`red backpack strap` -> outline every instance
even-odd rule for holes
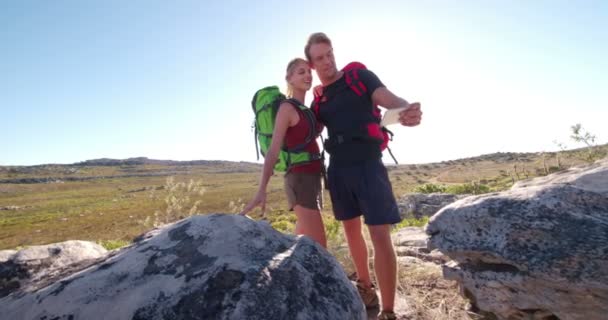
[[[341,70],[345,72],[348,71],[355,69],[367,69],[367,68],[363,63],[355,61],[349,63]]]
[[[358,70],[363,69],[367,69],[365,65],[360,62],[354,61],[347,64],[342,70],[345,74],[345,79],[347,84],[358,96],[362,96],[368,91],[364,83],[359,79]]]
[[[387,149],[397,165],[398,163],[392,152],[388,146],[388,142],[392,141],[393,133],[384,127],[380,127],[381,117],[382,117],[381,110],[375,103],[372,108],[372,114],[377,119],[377,123],[370,124],[366,127],[370,136],[378,138],[382,140],[381,146],[381,150]],[[358,70],[367,69],[363,63],[357,62],[356,61],[348,64],[342,69],[345,75],[345,80],[347,84],[358,96],[362,96],[368,92],[367,88],[364,83],[359,79]]]
[[[316,117],[317,121],[321,122],[320,115],[320,103],[323,97],[323,88],[320,84],[314,88],[313,89],[313,101],[311,105],[311,109]]]
[[[367,88],[364,83],[360,80],[358,73],[359,69],[355,68],[347,71],[345,71],[345,80],[347,84],[358,96],[363,96],[366,92],[367,94]]]
[[[319,104],[317,100],[318,99],[315,99],[312,104],[311,107],[311,109],[317,120],[318,122],[320,119],[320,115]]]
[[[360,79],[358,74],[358,70],[363,68],[359,67],[364,65],[358,62],[352,62],[343,68],[345,75],[345,80],[347,84],[358,96],[362,96],[368,92],[367,88],[364,83]],[[381,111],[377,105],[374,105],[372,111],[374,117],[381,121]]]

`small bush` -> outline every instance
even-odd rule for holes
[[[430,193],[442,193],[446,192],[446,187],[442,185],[432,184],[424,184],[424,185],[414,188],[414,192],[421,193],[429,194]]]
[[[325,228],[326,238],[328,242],[334,242],[340,239],[341,237],[341,230],[342,230],[340,221],[336,220],[332,217],[328,215],[323,215],[323,220]]]
[[[446,193],[457,194],[474,194],[476,195],[491,192],[490,188],[486,185],[478,183],[472,182],[474,183],[468,183],[457,185],[451,185],[446,188]]]
[[[444,186],[446,185],[430,184],[425,184],[421,186],[417,186],[413,191],[415,192],[428,194],[433,193],[440,193],[463,194],[480,194],[487,193],[492,191],[488,185],[475,182],[470,183],[459,184]]]
[[[272,223],[271,224],[272,227],[276,230],[283,233],[288,233],[293,234],[295,229],[295,225],[289,221],[285,220],[279,220]]]
[[[395,232],[402,228],[407,227],[421,227],[425,226],[428,222],[430,218],[425,216],[419,219],[415,218],[411,218],[403,219],[400,223],[393,225],[392,229],[390,231]]]

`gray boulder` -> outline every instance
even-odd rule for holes
[[[107,255],[107,250],[98,244],[86,241],[66,241],[66,242],[37,246],[32,246],[19,251],[7,250],[0,251],[0,299],[17,290],[24,291],[32,291],[47,285],[65,276],[92,265]]]
[[[18,251],[16,250],[0,250],[0,263],[3,263],[11,259]]]
[[[570,185],[579,189],[595,192],[608,196],[608,158],[600,160],[589,166],[578,166],[543,177],[528,180],[518,181],[511,189],[515,189],[538,186],[559,185]]]
[[[450,261],[448,257],[444,255],[438,250],[429,250],[427,245],[429,236],[425,232],[423,228],[419,227],[404,227],[391,236],[397,256],[398,261],[403,264],[406,264],[414,262],[418,264],[418,260],[440,264]]]
[[[465,197],[466,196],[443,193],[432,193],[428,194],[422,193],[411,193],[405,195],[398,200],[398,205],[401,217],[403,218],[414,217],[419,219],[423,217],[430,217],[436,213],[445,206],[452,203],[457,200]]]
[[[236,215],[213,214],[206,216],[195,216],[151,232],[141,237],[131,246],[118,252],[104,261],[42,289],[28,292],[15,292],[0,300],[0,314],[7,319],[262,319],[365,319],[366,313],[355,287],[350,283],[338,262],[310,238],[284,235],[274,230],[266,222],[256,222],[248,218]]]
[[[561,173],[519,184],[505,192],[465,198],[446,207],[432,217],[425,231],[431,236],[428,247],[437,248],[454,260],[444,266],[444,277],[459,281],[464,294],[471,299],[475,307],[482,311],[492,313],[500,319],[568,319],[577,320],[604,319],[608,313],[608,195],[608,161],[604,160],[587,167],[580,167]]]

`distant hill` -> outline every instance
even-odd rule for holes
[[[208,173],[260,172],[261,163],[227,161],[223,160],[202,160],[182,161],[150,159],[146,157],[134,157],[126,159],[118,159],[104,158],[87,160],[71,164],[46,164],[31,166],[0,166],[0,183],[49,183],[61,181],[81,181],[97,179],[186,175],[201,171]],[[506,170],[511,167],[528,163],[533,167],[547,171],[558,169],[585,162],[583,158],[589,151],[588,147],[556,152],[536,152],[528,153],[506,152],[499,152],[472,157],[426,164],[409,165],[405,164],[396,165],[386,164],[392,170],[433,167],[455,167],[467,166],[471,172],[487,171],[490,167],[495,175],[500,170]],[[595,152],[604,155],[608,154],[608,143],[591,149]],[[446,171],[442,172],[429,172],[428,175],[435,176],[439,178],[445,177]],[[450,174],[454,175],[454,170],[450,170]]]
[[[0,166],[0,183],[12,184],[49,183],[68,181],[81,181],[101,179],[141,177],[166,176],[190,174],[194,171],[203,171],[210,173],[258,172],[261,168],[261,164],[246,162],[237,162],[218,160],[205,160],[183,161],[149,159],[145,157],[136,157],[138,158],[118,159],[103,158],[84,161],[72,164],[48,164],[29,166]]]
[[[156,165],[177,166],[200,165],[212,166],[216,165],[239,164],[255,165],[255,163],[245,162],[236,162],[220,160],[198,160],[186,161],[164,160],[150,159],[146,157],[133,157],[135,158],[121,159],[114,159],[106,158],[87,160],[72,164],[74,166],[112,166],[135,165]]]

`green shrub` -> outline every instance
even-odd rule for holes
[[[456,185],[451,185],[446,188],[446,193],[457,194],[474,194],[476,195],[491,192],[490,188],[486,185],[478,183],[472,182],[474,183],[468,183]]]
[[[421,186],[416,186],[418,187],[414,188],[414,192],[429,194],[430,193],[442,193],[446,192],[446,187],[442,185],[432,184],[428,183]]]
[[[399,223],[394,225],[390,231],[395,232],[402,228],[407,227],[421,227],[425,226],[428,222],[430,218],[425,216],[419,219],[415,218],[410,218],[404,219]]]
[[[280,232],[293,234],[295,230],[295,225],[289,221],[285,220],[277,220],[279,221],[272,222],[271,225],[274,229]]]
[[[341,233],[341,222],[328,215],[324,215],[324,221],[326,236],[327,241],[330,242],[336,241],[336,240],[340,239]]]
[[[428,194],[433,193],[440,193],[463,194],[480,194],[487,193],[492,191],[488,185],[475,182],[470,183],[458,184],[445,186],[445,185],[432,184],[428,183],[420,186],[415,187],[413,191],[415,192]]]

